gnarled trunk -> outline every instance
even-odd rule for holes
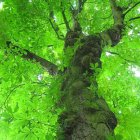
[[[103,98],[99,98],[98,95],[98,87],[97,83],[96,78],[97,73],[93,70],[91,70],[90,65],[92,63],[101,68],[101,63],[100,58],[102,50],[101,46],[102,42],[101,37],[97,36],[86,36],[88,37],[83,37],[80,41],[83,45],[77,50],[69,67],[65,72],[66,76],[66,77],[62,85],[62,93],[63,95],[61,100],[62,104],[65,109],[63,113],[61,114],[59,119],[60,127],[61,130],[59,130],[60,136],[57,138],[60,140],[105,140],[109,135],[113,135],[113,131],[117,124],[117,121],[115,116],[110,110],[107,104]],[[94,90],[91,91],[89,88],[91,84],[91,82],[94,86]],[[95,78],[91,80],[91,76]]]

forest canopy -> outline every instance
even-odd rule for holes
[[[69,66],[72,59],[80,43],[78,42],[75,43],[75,48],[66,48],[64,53],[65,37],[68,27],[73,28],[73,16],[70,11],[70,7],[77,8],[78,6],[78,0],[0,0],[0,139],[3,140],[53,140],[57,138],[58,121],[59,113],[60,115],[64,108],[59,107],[58,102],[61,97],[61,86],[64,76],[61,72],[65,71],[65,68]],[[140,140],[140,16],[140,0],[116,0],[118,5],[124,8],[126,12],[126,15],[124,21],[125,29],[123,29],[123,35],[119,43],[114,47],[107,45],[103,48],[101,58],[102,68],[98,68],[98,66],[91,63],[90,66],[92,70],[98,73],[96,77],[98,85],[98,96],[104,98],[117,119],[117,126],[115,129],[116,140]],[[79,23],[82,29],[82,34],[86,36],[95,34],[111,28],[114,22],[109,1],[110,0],[86,0],[78,17]],[[92,91],[95,91],[95,87],[92,83],[88,88]],[[49,67],[51,62],[55,65],[53,68],[47,69],[46,63]],[[60,74],[53,73],[56,65]],[[94,81],[94,76],[91,76],[89,80]],[[29,52],[33,57],[27,57]],[[65,17],[68,19],[66,23]],[[36,56],[36,59],[31,59]]]

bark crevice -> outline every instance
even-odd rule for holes
[[[114,135],[114,130],[117,125],[117,120],[113,112],[109,108],[106,102],[103,98],[98,96],[98,84],[96,78],[97,72],[93,69],[91,69],[91,63],[97,67],[95,68],[101,68],[102,63],[100,59],[102,52],[103,48],[108,45],[113,46],[117,45],[122,37],[122,33],[124,28],[124,24],[123,22],[124,18],[122,8],[118,7],[115,0],[110,0],[110,3],[112,11],[114,21],[114,25],[110,28],[100,33],[94,35],[84,36],[81,31],[77,30],[73,30],[72,32],[68,32],[65,39],[65,48],[70,47],[74,47],[76,43],[80,44],[73,57],[71,61],[70,65],[65,72],[66,76],[61,88],[63,95],[61,99],[62,106],[65,108],[59,118],[59,122],[61,130],[61,133],[58,132],[59,140],[106,140],[109,135]],[[94,90],[90,90],[91,83],[94,87]],[[91,75],[93,77],[91,82],[90,78]]]

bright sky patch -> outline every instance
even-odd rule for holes
[[[140,68],[137,66],[133,66],[135,67],[131,67],[131,71],[134,72],[135,77],[140,77]]]
[[[3,9],[4,2],[0,2],[0,10]]]
[[[107,55],[105,56],[111,56],[112,54],[108,52],[104,53]]]

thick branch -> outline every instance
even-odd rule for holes
[[[123,25],[123,19],[124,21],[123,14],[123,9],[121,7],[117,6],[116,1],[117,0],[110,0],[110,3],[111,7],[114,20],[114,25]]]
[[[46,70],[50,73],[49,74],[53,75],[57,73],[58,71],[57,66],[54,64],[43,58],[42,58],[39,56],[25,49],[21,49],[20,47],[14,45],[9,41],[5,42],[7,43],[7,47],[11,49],[9,50],[16,54],[19,55],[17,54],[22,54],[22,56],[24,59],[31,60],[35,60],[35,61],[40,63],[40,65],[46,69],[48,69]]]
[[[82,10],[84,5],[87,0],[78,0],[78,8],[79,14]]]
[[[78,15],[83,9],[83,7],[85,3],[87,0],[78,0],[78,9],[77,9],[72,6],[71,5],[71,10],[70,8],[73,18],[76,19]]]
[[[123,10],[122,8],[117,6],[116,1],[117,0],[110,0],[111,10],[112,8],[112,13],[114,21],[114,25],[109,29],[106,30],[99,34],[102,40],[102,46],[104,46],[109,45],[114,46],[119,43],[120,40],[122,36],[122,32],[124,28],[124,19]]]
[[[80,13],[83,9],[83,7],[85,3],[87,0],[78,0],[78,8],[77,9],[72,6],[71,7],[70,12],[71,10],[73,21],[73,30],[76,31],[81,31],[81,27],[79,22],[78,19],[78,14],[80,14]]]
[[[80,24],[78,20],[78,15],[82,10],[83,6],[86,1],[87,0],[79,0],[79,4],[80,10],[75,8],[71,5],[70,11],[72,15],[73,21],[73,27],[66,33],[65,42],[65,48],[69,46],[73,46],[78,40],[78,39],[82,33],[82,29]]]

